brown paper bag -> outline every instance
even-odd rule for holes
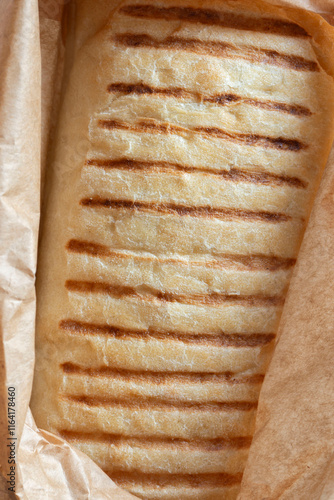
[[[63,0],[43,0],[38,7],[37,0],[0,0],[0,68],[0,183],[1,189],[0,212],[0,307],[1,329],[0,360],[0,469],[5,479],[0,481],[0,498],[10,498],[14,489],[18,498],[30,500],[91,498],[95,500],[136,498],[117,487],[90,459],[59,438],[36,428],[28,407],[33,377],[35,300],[34,280],[36,261],[40,199],[41,166],[45,161],[48,141],[56,121],[63,57],[61,23]],[[334,356],[331,321],[334,310],[334,286],[331,280],[334,269],[334,157],[332,153],[322,181],[302,247],[284,310],[276,350],[261,392],[256,431],[239,499],[269,500],[282,499],[328,500],[334,497],[334,436],[332,367]],[[321,13],[328,22],[334,21],[334,0],[288,0],[284,2],[276,0],[276,4],[298,6]]]

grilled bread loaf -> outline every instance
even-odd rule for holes
[[[312,15],[277,9],[261,3],[236,1],[142,0],[84,2],[79,3],[76,54],[63,103],[43,225],[38,270],[37,360],[31,409],[39,426],[62,436],[93,458],[116,483],[144,499],[236,499],[252,435],[259,391],[270,358],[287,288],[320,177],[330,149],[333,136],[334,85],[325,43],[333,34]]]

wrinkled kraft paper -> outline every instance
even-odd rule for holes
[[[41,166],[45,163],[48,142],[54,128],[60,92],[60,71],[63,54],[61,24],[63,0],[35,0],[0,0],[0,291],[0,473],[0,499],[16,498],[8,489],[13,484],[18,499],[31,500],[59,499],[128,500],[136,498],[117,487],[88,457],[72,448],[64,440],[36,427],[29,409],[34,360],[35,278],[42,174]],[[238,500],[334,500],[334,316],[334,154],[332,150],[318,193],[302,246],[281,321],[275,353],[261,391],[256,431]],[[334,0],[278,0],[271,3],[302,7],[322,14],[327,21],[334,22]],[[15,463],[8,463],[14,456]]]

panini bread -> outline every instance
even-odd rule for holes
[[[31,407],[38,426],[62,436],[93,458],[117,484],[144,499],[236,499],[253,432],[259,390],[271,355],[284,300],[312,203],[333,139],[334,86],[331,67],[323,40],[333,40],[331,30],[317,21],[316,16],[274,8],[260,2],[139,0],[78,2],[77,48],[65,95],[48,186],[39,257],[36,368]]]

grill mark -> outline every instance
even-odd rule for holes
[[[232,295],[213,292],[209,294],[179,294],[163,292],[147,286],[145,288],[144,293],[137,292],[135,288],[131,287],[102,282],[87,281],[67,280],[65,284],[66,289],[71,292],[99,294],[104,294],[118,299],[126,297],[138,298],[145,301],[174,302],[191,305],[197,305],[218,306],[225,303],[227,304],[254,307],[282,306],[284,302],[284,297],[278,296],[268,296],[260,294],[255,295]]]
[[[222,106],[228,105],[232,103],[241,103],[259,107],[266,110],[273,111],[279,111],[294,115],[295,116],[311,116],[313,113],[306,107],[299,105],[280,102],[243,97],[233,93],[227,93],[212,95],[202,95],[201,93],[188,91],[185,89],[177,87],[172,87],[164,88],[154,87],[141,83],[137,84],[115,83],[108,86],[109,93],[120,92],[127,94],[152,95],[157,95],[165,97],[172,97],[180,99],[194,99],[200,102],[207,102]]]
[[[220,177],[225,180],[236,182],[248,182],[257,184],[272,185],[286,185],[297,188],[306,188],[308,184],[299,178],[256,171],[243,170],[238,168],[232,168],[228,170],[223,170],[189,166],[165,161],[144,161],[125,158],[113,159],[107,159],[91,158],[86,160],[86,165],[112,169],[119,169],[131,171],[157,172],[190,173],[198,173]]]
[[[97,196],[83,199],[79,202],[83,206],[91,208],[99,207],[111,209],[126,209],[134,211],[142,211],[169,215],[215,218],[221,218],[229,220],[240,219],[250,221],[259,221],[271,223],[276,223],[291,221],[291,216],[282,213],[262,211],[256,211],[234,208],[214,208],[210,206],[188,206],[183,204],[169,203],[164,203],[160,204],[153,202],[149,202],[125,200],[118,199],[118,200],[102,198]]]
[[[311,116],[313,113],[307,108],[303,106],[294,104],[290,104],[279,102],[269,100],[265,101],[238,96],[231,94],[220,94],[222,95],[211,96],[213,97],[204,98],[204,102],[208,102],[213,103],[220,105],[225,105],[230,102],[236,102],[240,101],[246,104],[255,106],[266,110],[273,111],[279,111],[287,113],[296,116]]]
[[[184,344],[188,344],[211,347],[253,348],[266,346],[275,339],[275,334],[271,333],[266,334],[262,333],[252,334],[227,334],[223,333],[215,334],[192,334],[173,331],[164,332],[149,328],[145,330],[135,330],[103,324],[90,323],[67,319],[62,319],[59,324],[59,328],[63,330],[82,335],[101,335],[116,339],[125,340],[141,340],[146,341],[155,340],[168,342],[173,341],[180,342]]]
[[[273,271],[282,270],[287,270],[295,265],[296,259],[289,258],[285,259],[280,257],[260,255],[238,255],[228,254],[219,256],[219,258],[204,261],[186,260],[175,258],[165,258],[131,254],[116,250],[112,250],[107,246],[91,242],[72,239],[66,244],[66,249],[71,252],[99,257],[108,257],[122,259],[136,259],[142,261],[150,261],[169,264],[175,264],[189,266],[201,266],[217,268],[233,266],[243,270],[246,268],[250,271],[259,270]]]
[[[93,396],[62,394],[61,399],[71,402],[90,407],[116,407],[138,410],[158,410],[169,411],[167,410],[198,411],[202,412],[205,411],[215,412],[226,411],[250,411],[257,408],[257,402],[251,401],[242,401],[202,402],[182,401],[174,398],[166,399],[166,397],[148,396],[142,397],[136,396],[135,400],[132,398],[108,398]]]
[[[125,47],[134,48],[142,47],[155,49],[180,50],[188,51],[202,55],[206,55],[223,58],[236,59],[242,59],[252,63],[275,65],[283,69],[289,69],[299,71],[304,71],[319,72],[319,67],[316,61],[310,60],[303,57],[289,54],[281,53],[275,50],[257,48],[253,46],[241,45],[238,47],[226,42],[212,41],[202,41],[198,39],[190,38],[185,38],[170,36],[163,40],[158,40],[146,34],[123,33],[125,34],[116,34],[113,38],[115,42]]]
[[[127,94],[150,94],[148,95],[156,94],[168,97],[185,98],[200,98],[200,94],[193,92],[188,91],[184,89],[177,87],[162,88],[154,87],[141,83],[137,84],[115,83],[109,85],[107,89],[109,93],[117,92],[121,92]]]
[[[181,474],[169,473],[145,473],[140,471],[128,472],[120,470],[121,471],[110,471],[104,470],[105,473],[120,486],[128,487],[139,485],[159,490],[165,487],[176,487],[196,489],[201,491],[204,488],[215,488],[233,486],[241,483],[242,474],[212,473]]]
[[[181,20],[193,23],[199,23],[212,26],[218,26],[224,28],[231,28],[239,30],[243,30],[267,33],[286,36],[299,37],[309,37],[308,33],[300,26],[292,22],[282,20],[273,18],[256,18],[251,16],[236,14],[231,12],[187,7],[161,7],[142,4],[144,5],[129,5],[121,8],[120,12],[128,16],[151,19],[177,20]]]
[[[227,448],[240,449],[249,448],[252,440],[252,436],[243,436],[232,438],[196,439],[186,439],[170,437],[142,436],[125,436],[120,434],[102,433],[93,433],[77,431],[59,430],[59,433],[64,439],[74,441],[93,441],[118,446],[125,445],[144,448],[152,447],[159,448],[170,448],[201,451],[212,452],[223,450]]]
[[[218,383],[227,382],[231,384],[259,384],[263,382],[264,374],[257,374],[249,376],[239,376],[233,372],[214,373],[177,371],[173,372],[150,371],[122,369],[106,366],[102,366],[98,368],[87,368],[68,362],[59,365],[63,372],[67,374],[86,375],[90,377],[109,377],[118,380],[122,380],[138,382],[152,383],[158,385],[170,382],[189,383]]]
[[[133,124],[124,122],[117,120],[98,120],[98,126],[110,130],[125,130],[136,133],[167,134],[177,135],[181,136],[190,133],[198,134],[207,138],[213,138],[220,139],[248,146],[268,148],[284,151],[288,151],[297,152],[308,147],[307,145],[298,140],[281,137],[273,137],[256,134],[248,134],[244,133],[228,132],[222,129],[215,127],[199,127],[187,128],[169,123],[163,123],[153,119],[142,119]]]

